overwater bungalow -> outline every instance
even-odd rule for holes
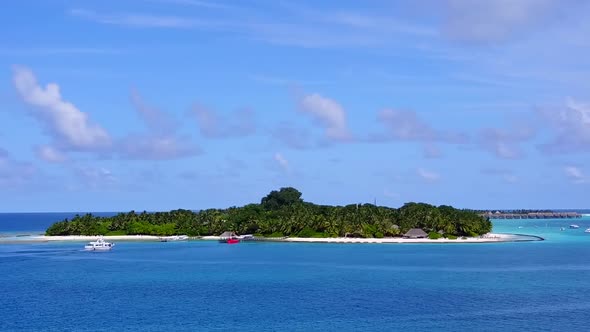
[[[581,218],[581,214],[574,212],[539,212],[517,213],[505,213],[497,211],[493,213],[488,211],[488,212],[480,214],[481,216],[490,218],[495,219],[553,219],[576,218]]]

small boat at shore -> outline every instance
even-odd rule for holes
[[[113,243],[106,242],[101,235],[96,241],[90,242],[86,245],[85,244],[84,250],[89,251],[110,251],[114,247]]]
[[[575,224],[573,224],[568,227],[571,229],[576,229],[580,228],[580,226]]]
[[[226,240],[227,245],[228,244],[236,244],[240,242],[240,239],[236,237],[233,237]]]
[[[160,242],[165,242],[180,241],[184,241],[188,240],[188,236],[186,235],[177,235],[173,236],[159,237]]]
[[[241,237],[239,236],[234,232],[230,231],[226,231],[219,236],[219,243],[235,244],[239,243],[241,241]]]

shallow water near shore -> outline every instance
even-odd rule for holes
[[[574,220],[538,220],[494,221],[496,232],[520,233],[544,236],[548,240],[539,242],[472,244],[319,244],[297,243],[245,243],[230,245],[201,241],[160,243],[156,242],[119,242],[111,253],[81,252],[82,244],[68,242],[0,245],[0,284],[3,290],[0,331],[172,331],[227,330],[314,331],[359,330],[516,331],[529,330],[552,331],[584,331],[588,330],[590,303],[590,235],[583,231],[590,226],[590,218]],[[581,226],[578,230],[566,229],[571,222]]]

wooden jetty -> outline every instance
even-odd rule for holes
[[[519,213],[510,213],[495,211],[497,212],[487,212],[480,215],[487,217],[491,219],[563,219],[580,218],[583,216],[576,212],[541,212]]]

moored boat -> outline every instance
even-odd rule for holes
[[[85,245],[84,249],[87,251],[110,251],[114,246],[114,244],[105,241],[101,235],[96,241],[90,242],[86,245]]]
[[[186,235],[174,235],[176,236],[171,236],[159,237],[159,240],[162,242],[181,241],[185,241],[188,240],[188,236]]]
[[[590,228],[587,228],[585,231],[585,233],[590,233]]]
[[[577,229],[581,226],[574,224],[573,224],[568,227],[571,229]]]
[[[226,231],[219,236],[219,242],[222,243],[234,244],[240,242],[240,237],[234,232],[230,231]]]
[[[226,240],[227,245],[228,244],[236,244],[240,242],[240,239],[236,237],[233,237]]]

